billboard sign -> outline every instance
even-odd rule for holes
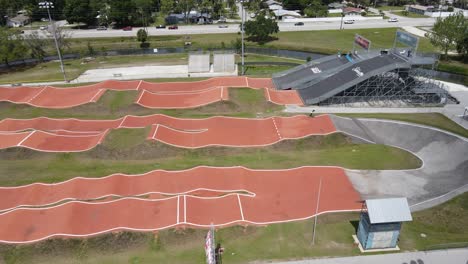
[[[369,50],[371,42],[365,38],[357,34],[356,34],[354,39],[354,43],[358,45],[364,49],[367,50]]]
[[[396,41],[400,43],[404,44],[413,48],[414,50],[417,47],[419,38],[409,33],[408,33],[401,31],[397,31],[396,34]]]

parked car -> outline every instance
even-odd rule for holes
[[[222,28],[228,28],[228,25],[220,25],[217,27]]]
[[[353,20],[346,20],[345,19],[344,24],[354,24],[355,21]]]
[[[169,26],[168,29],[171,30],[177,30],[178,28],[178,26],[176,25],[171,25],[173,26]]]
[[[396,17],[388,19],[388,22],[398,22],[398,18],[394,18]]]
[[[47,26],[40,26],[39,29],[42,30],[46,30],[47,28]]]
[[[132,29],[132,26],[128,26],[121,29],[124,31],[132,31],[133,27]]]
[[[107,27],[103,26],[99,26],[95,29],[98,30],[100,31],[101,30],[107,30]]]
[[[158,25],[157,24],[156,29],[162,29],[166,28],[166,25]]]
[[[297,26],[304,26],[304,23],[302,22],[298,22],[293,25]]]

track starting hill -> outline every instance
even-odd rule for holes
[[[424,106],[443,105],[447,103],[458,103],[457,99],[453,97],[448,93],[443,84],[433,79],[431,72],[438,60],[438,56],[434,54],[428,54],[416,53],[419,41],[418,37],[402,31],[397,31],[392,49],[371,49],[371,42],[360,35],[355,36],[352,52],[324,57],[274,75],[273,80],[276,89],[283,90],[293,89],[297,91],[305,105],[338,105],[342,104],[350,106],[402,106],[413,105]]]

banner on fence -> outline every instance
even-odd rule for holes
[[[357,34],[356,33],[354,40],[354,44],[356,44],[363,48],[363,49],[368,50],[369,50],[371,43],[369,40]]]
[[[396,39],[395,41],[406,45],[413,48],[415,51],[417,47],[419,39],[418,37],[406,32],[401,31],[397,30],[396,35]]]

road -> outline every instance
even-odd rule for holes
[[[219,28],[219,25],[214,24],[210,25],[197,25],[179,26],[178,30],[161,29],[157,29],[154,27],[148,27],[148,32],[150,36],[175,35],[211,34],[228,33],[237,33],[239,30],[239,24],[229,24],[228,28]],[[399,22],[391,23],[386,20],[377,20],[357,21],[353,24],[344,24],[344,29],[380,28],[411,26],[432,26],[435,20],[434,18],[411,18],[399,17]],[[95,29],[85,30],[63,30],[71,33],[72,38],[124,37],[134,37],[139,28],[133,28],[133,31],[126,31],[114,29],[104,30],[99,31]],[[328,21],[326,22],[305,22],[303,26],[294,26],[294,23],[280,22],[278,24],[281,32],[298,31],[326,30],[339,29],[340,27],[340,21]],[[45,31],[39,30],[40,34],[45,37],[49,37],[52,36]],[[29,34],[32,30],[25,30],[25,35]]]
[[[284,262],[276,262],[275,264],[333,264],[337,263],[344,264],[373,264],[377,263],[382,264],[438,264],[442,263],[459,264],[468,264],[468,248],[463,249],[457,249],[445,250],[412,252],[378,255],[335,258],[320,259],[296,261]]]

